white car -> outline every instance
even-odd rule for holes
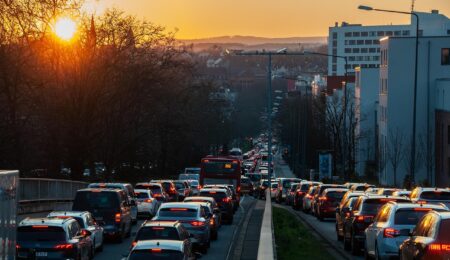
[[[278,187],[278,183],[275,182],[274,184],[272,181],[271,186],[270,192],[271,198],[271,199],[275,199],[275,197],[277,193]]]
[[[160,203],[159,201],[153,198],[151,190],[147,189],[136,189],[135,192],[137,199],[138,215],[145,215],[149,217],[154,217],[159,207]]]
[[[399,247],[412,231],[421,218],[427,213],[432,210],[439,211],[448,211],[448,208],[444,205],[408,203],[403,203],[389,202],[381,207],[374,219],[374,221],[365,231],[365,251],[369,258],[372,256],[378,259],[387,259],[391,257],[398,257],[399,251]]]
[[[82,229],[85,229],[91,232],[90,237],[92,241],[93,251],[91,252],[99,251],[103,251],[104,239],[104,230],[95,220],[91,213],[87,211],[54,211],[49,213],[47,217],[50,218],[54,217],[57,218],[74,218],[78,223]]]

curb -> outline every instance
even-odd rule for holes
[[[274,239],[273,227],[272,216],[272,208],[271,197],[269,193],[269,189],[266,189],[266,199],[263,217],[260,235],[258,250],[258,255],[257,260],[275,260]]]

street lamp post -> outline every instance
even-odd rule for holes
[[[345,64],[345,68],[344,79],[345,79],[344,84],[344,97],[343,116],[344,114],[343,128],[344,132],[346,131],[347,119],[346,117],[347,113],[347,101],[348,103],[347,96],[347,92],[348,72],[348,60],[346,56],[335,55],[331,54],[314,52],[304,51],[304,54],[318,55],[321,56],[332,57],[344,59]],[[344,133],[344,141],[343,139],[344,144],[344,148],[342,154],[343,170],[344,178],[347,178],[345,170],[346,152],[347,147],[346,146],[347,141]]]
[[[410,167],[411,173],[411,180],[413,184],[415,182],[416,146],[416,111],[417,89],[418,65],[418,56],[419,34],[419,17],[416,13],[412,12],[408,12],[391,10],[379,9],[368,6],[360,5],[357,9],[368,11],[375,11],[392,13],[412,15],[416,17],[416,24],[415,47],[415,56],[414,75],[414,79],[413,102],[413,127],[412,131],[411,150],[411,163]]]
[[[268,136],[268,172],[269,192],[271,188],[272,168],[272,56],[304,55],[304,52],[287,52],[287,48],[283,48],[274,52],[268,52],[264,51],[262,52],[255,51],[257,52],[243,52],[235,53],[235,55],[242,56],[268,56],[268,71],[267,78],[268,82],[267,97],[267,114]],[[227,49],[226,51],[228,54],[229,52]]]

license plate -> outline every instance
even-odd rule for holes
[[[36,256],[39,257],[47,257],[48,255],[48,253],[46,252],[36,252]]]

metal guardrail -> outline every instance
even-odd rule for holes
[[[20,178],[19,199],[20,203],[48,201],[72,201],[74,198],[77,190],[82,189],[87,187],[88,183],[76,181],[56,179],[32,178]]]

